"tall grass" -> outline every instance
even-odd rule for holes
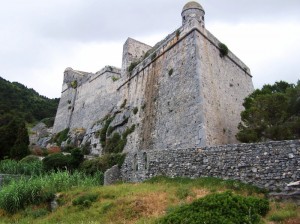
[[[53,172],[47,175],[28,178],[23,177],[18,180],[13,180],[7,185],[2,188],[0,192],[0,208],[1,208],[10,213],[14,213],[19,210],[24,208],[28,205],[35,204],[39,204],[53,199],[55,193],[58,192],[67,190],[75,186],[94,186],[99,185],[99,176],[96,175],[92,177],[76,171],[72,174],[65,172],[60,171],[56,173]]]
[[[43,166],[41,161],[24,162],[20,162],[13,160],[3,160],[1,161],[0,162],[0,173],[8,174],[21,175],[30,175],[32,176],[37,175],[41,175],[43,172]]]

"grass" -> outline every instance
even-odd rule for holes
[[[285,221],[290,220],[294,220],[292,219],[298,220],[299,224],[300,222],[300,210],[298,205],[291,203],[285,203],[273,202],[272,205],[273,208],[269,215],[268,220],[277,223],[285,223]]]
[[[0,193],[0,208],[4,210],[9,213],[15,213],[29,205],[40,204],[49,201],[54,198],[54,195],[56,192],[68,190],[75,186],[94,186],[100,184],[96,177],[90,177],[78,172],[74,172],[72,175],[67,172],[58,172],[56,173],[51,173],[47,175],[43,176],[31,177],[22,177],[17,180],[13,180],[8,184],[2,187]]]
[[[1,160],[0,163],[0,173],[18,175],[39,175],[43,173],[43,166],[41,161],[36,161],[26,162],[11,160]]]
[[[47,204],[37,206],[33,205],[27,206],[26,210],[22,210],[11,216],[3,210],[0,210],[0,220],[4,223],[104,223],[127,223],[152,224],[156,223],[159,218],[175,210],[182,205],[190,204],[195,200],[203,198],[208,195],[224,192],[229,190],[235,195],[241,195],[246,197],[251,196],[258,198],[265,198],[265,191],[252,186],[235,181],[226,181],[215,178],[202,178],[193,180],[186,178],[176,178],[156,177],[142,183],[121,183],[114,185],[102,187],[94,186],[86,186],[72,187],[61,191],[59,195],[59,207],[53,212],[47,211]],[[283,210],[291,209],[285,204],[276,207],[272,201],[271,210],[264,219],[262,223],[268,223],[274,214],[278,214]],[[88,205],[83,209],[81,205],[73,205],[74,200],[78,200]],[[299,207],[295,209],[299,214]],[[83,201],[92,201],[90,203]]]

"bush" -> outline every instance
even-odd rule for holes
[[[52,118],[45,118],[40,121],[41,122],[45,124],[48,128],[53,127],[55,119],[55,117],[50,117]]]
[[[39,163],[40,160],[38,156],[33,155],[29,155],[20,160],[20,162],[25,163],[37,162],[38,161]]]
[[[121,167],[123,163],[125,158],[125,154],[107,154],[98,158],[90,160],[85,160],[80,166],[80,171],[81,171],[89,175],[93,175],[99,171],[103,173],[108,169],[115,165],[117,165],[120,167]]]
[[[138,108],[136,106],[133,110],[133,113],[136,114],[137,114],[138,110]]]
[[[59,146],[60,146],[62,142],[67,140],[69,131],[69,128],[67,128],[62,131],[58,133],[54,136],[53,141],[57,143],[58,145]]]
[[[265,216],[269,209],[269,202],[265,199],[261,199],[253,197],[244,197],[239,195],[235,195],[230,192],[224,192],[226,193],[212,194],[207,196],[203,198],[197,200],[190,204],[186,205],[176,208],[164,217],[158,220],[157,223],[161,224],[166,223],[170,223],[174,224],[178,223],[204,223],[208,224],[225,223],[233,223],[238,224],[247,223],[252,224],[260,222],[260,216]]]
[[[219,48],[221,58],[222,57],[226,56],[226,54],[227,56],[229,51],[228,48],[225,44],[221,43],[220,42],[218,46]]]
[[[43,162],[43,166],[45,171],[49,171],[56,170],[54,171],[60,170],[64,170],[69,168],[71,163],[71,156],[68,155],[66,156],[61,153],[56,153],[54,154],[48,155],[48,156],[44,158],[42,162]]]
[[[76,89],[78,84],[77,81],[78,80],[75,80],[71,82],[71,87],[74,89]]]
[[[84,158],[84,156],[82,152],[79,148],[76,148],[71,151],[71,153],[70,164],[73,169],[77,169],[82,162],[83,162]]]
[[[141,62],[139,61],[135,61],[137,62],[133,62],[129,65],[128,70],[128,72],[131,73],[136,66]]]

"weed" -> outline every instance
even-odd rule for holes
[[[114,82],[120,79],[120,78],[113,76],[111,77],[113,82]]]
[[[70,85],[72,85],[70,86],[74,89],[76,89],[78,84],[77,81],[78,80],[73,80]]]
[[[155,51],[151,56],[151,61],[153,61],[156,57],[157,55]]]
[[[133,113],[136,114],[137,114],[138,110],[138,108],[136,106],[133,110]]]
[[[124,99],[124,100],[120,107],[122,109],[126,106],[127,100],[128,99]]]
[[[141,61],[135,61],[137,62],[132,62],[129,66],[127,70],[128,70],[128,71],[130,74],[133,70]]]
[[[218,44],[218,45],[220,53],[221,58],[222,57],[227,56],[229,51],[227,46],[225,44],[221,43]]]

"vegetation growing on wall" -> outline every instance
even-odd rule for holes
[[[53,137],[53,141],[56,143],[57,143],[58,146],[60,146],[62,142],[67,140],[69,131],[71,129],[67,128],[62,131],[58,133]]]
[[[122,109],[126,106],[127,100],[128,99],[124,99],[123,103],[121,104],[120,109]]]
[[[90,175],[93,175],[99,171],[103,173],[108,169],[115,165],[117,165],[121,168],[122,165],[124,161],[126,155],[125,154],[117,153],[112,153],[108,154],[105,154],[100,157],[89,160],[85,160],[80,166],[80,171]]]
[[[127,70],[129,71],[127,72],[131,73],[133,70],[141,61],[139,60],[140,61],[135,61],[130,64]]]
[[[76,89],[78,84],[77,85],[77,80],[73,80],[70,85],[72,85],[70,86],[74,89]]]
[[[120,79],[120,78],[113,76],[111,77],[113,82],[114,82]]]
[[[221,43],[218,44],[218,45],[220,53],[221,58],[222,57],[227,56],[229,51],[227,46],[225,44]]]
[[[239,131],[236,137],[242,142],[256,142],[270,140],[277,140],[300,139],[300,80],[296,85],[281,81],[271,85],[264,85],[261,90],[259,89],[255,90],[252,94],[245,99],[243,105],[245,109],[241,114],[242,121],[239,125]]]
[[[136,107],[134,107],[133,112],[135,114],[137,114],[138,110],[138,108]]]

